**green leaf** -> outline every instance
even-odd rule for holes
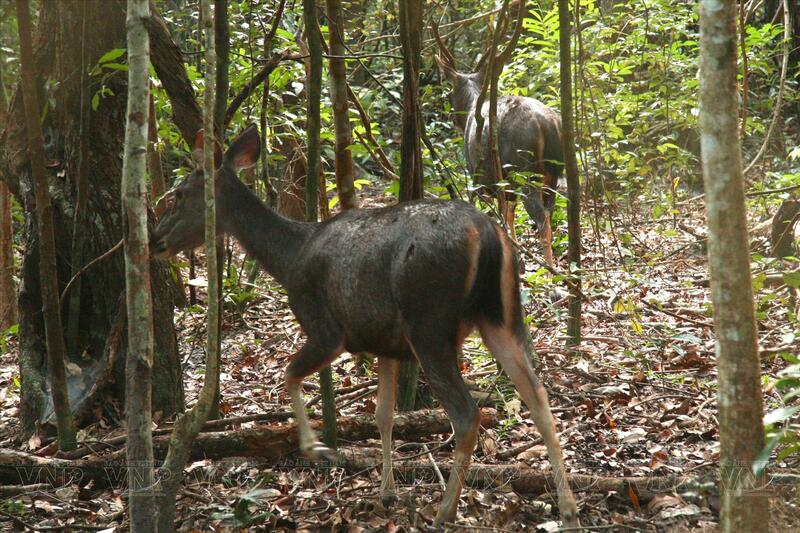
[[[114,60],[122,56],[126,52],[126,48],[116,48],[111,50],[105,54],[98,60],[98,64],[106,63]]]
[[[770,456],[781,440],[776,436],[771,436],[768,440],[764,447],[757,457],[753,465],[753,471],[756,476],[760,476],[765,469],[769,461]]]
[[[764,418],[764,425],[770,425],[787,420],[800,410],[800,406],[796,406],[794,407],[783,407],[772,411],[767,414]]]
[[[103,68],[107,68],[112,70],[123,71],[127,72],[128,70],[128,66],[124,64],[118,63],[106,63],[102,65]]]
[[[800,271],[794,271],[792,272],[788,272],[783,274],[783,280],[786,285],[793,288],[797,288],[800,287]]]

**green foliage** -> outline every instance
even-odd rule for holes
[[[89,75],[96,80],[92,83],[97,87],[91,99],[91,106],[93,111],[97,111],[100,104],[101,99],[107,96],[112,96],[115,94],[108,85],[109,79],[118,72],[127,72],[128,68],[127,65],[116,61],[126,53],[126,49],[122,48],[115,48],[105,53],[89,71]]]
[[[272,516],[270,512],[251,513],[250,506],[262,505],[261,498],[270,492],[264,489],[253,489],[235,500],[232,511],[225,511],[213,513],[211,517],[217,520],[227,520],[232,528],[236,529],[241,528],[248,528],[263,522]]]
[[[774,384],[776,389],[781,393],[782,405],[769,411],[764,418],[764,422],[766,433],[766,443],[756,463],[756,473],[758,474],[768,466],[769,459],[776,450],[775,461],[780,462],[794,454],[800,453],[800,419],[797,415],[800,410],[800,406],[797,401],[800,396],[800,358],[795,354],[785,353],[781,356],[790,364],[778,373],[778,378]]]
[[[6,353],[8,349],[8,345],[10,340],[18,335],[19,331],[19,324],[14,324],[4,330],[5,331],[0,332],[0,354]]]

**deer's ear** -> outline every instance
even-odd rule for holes
[[[231,162],[237,171],[244,168],[248,168],[254,165],[260,155],[261,143],[257,126],[253,124],[243,131],[239,136],[231,145],[225,155],[225,160]]]
[[[192,153],[195,164],[198,168],[203,166],[204,148],[204,130],[200,129],[197,133],[194,141]],[[214,154],[215,168],[219,168],[222,160],[222,151],[220,145],[215,140],[214,145]]]
[[[458,77],[458,73],[443,59],[437,54],[434,55],[435,59],[442,73],[448,81],[454,84]]]

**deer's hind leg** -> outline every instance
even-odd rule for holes
[[[344,337],[332,319],[319,308],[317,318],[309,323],[313,326],[305,330],[308,338],[305,345],[294,355],[285,373],[286,389],[291,398],[292,406],[298,429],[301,452],[308,457],[314,459],[326,458],[331,460],[335,458],[334,452],[317,440],[315,433],[311,427],[307,416],[305,402],[302,396],[301,384],[304,378],[329,364],[344,351]]]
[[[578,526],[577,506],[567,478],[554,421],[549,404],[547,392],[535,374],[526,353],[524,342],[507,327],[502,325],[496,325],[483,321],[478,326],[483,340],[512,382],[530,411],[531,416],[545,443],[556,483],[560,514],[565,525]]]
[[[433,394],[442,405],[447,413],[453,427],[455,439],[455,449],[452,468],[447,484],[444,496],[435,520],[436,526],[455,520],[460,495],[476,443],[480,421],[480,413],[460,374],[457,363],[457,327],[447,328],[447,320],[440,320],[436,317],[427,316],[409,334],[409,343],[424,372]]]
[[[498,208],[504,225],[512,241],[517,242],[517,238],[515,226],[515,215],[517,200],[515,193],[502,190],[497,191]]]
[[[395,359],[383,357],[378,357],[378,386],[376,412],[376,423],[380,434],[382,445],[382,463],[381,486],[380,492],[383,505],[387,507],[393,504],[397,497],[393,476],[391,455],[392,447],[392,433],[394,418],[399,361]]]

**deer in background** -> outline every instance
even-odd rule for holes
[[[567,479],[547,393],[533,372],[527,351],[514,247],[504,230],[484,213],[461,201],[418,200],[378,209],[350,209],[322,223],[297,222],[280,216],[263,203],[237,177],[237,170],[253,165],[259,156],[260,142],[256,126],[249,127],[230,145],[216,173],[218,232],[231,234],[287,291],[290,306],[306,335],[306,343],[293,357],[284,377],[297,423],[301,451],[312,458],[336,456],[317,440],[307,417],[301,387],[302,380],[345,352],[370,352],[378,356],[378,383],[376,421],[381,436],[383,460],[381,496],[386,506],[396,498],[391,455],[397,377],[400,361],[414,358],[420,363],[434,394],[449,416],[455,433],[454,463],[436,520],[439,525],[455,519],[459,498],[478,434],[480,413],[460,374],[456,353],[465,338],[475,327],[524,400],[545,442],[557,487],[560,514],[565,524],[577,525],[577,507]],[[160,259],[202,245],[204,240],[204,187],[202,170],[195,170],[174,190],[173,201],[151,237],[151,252]],[[202,153],[202,135],[194,147]]]
[[[555,202],[557,184],[562,174],[564,157],[560,114],[534,98],[517,96],[500,96],[497,102],[497,141],[503,180],[513,189],[519,186],[512,175],[517,172],[538,178],[538,182],[529,182],[521,188],[522,202],[530,218],[536,225],[546,263],[553,267],[551,215]],[[485,83],[486,74],[479,63],[476,73],[462,73],[457,70],[454,57],[443,42],[434,23],[433,30],[440,50],[435,58],[443,75],[452,85],[451,101],[455,113],[454,122],[463,131],[465,152],[469,171],[475,184],[498,199],[500,213],[512,237],[516,240],[514,226],[515,192],[501,190],[487,158],[491,141],[488,131],[489,101],[484,102],[481,111],[484,121],[479,146],[476,116],[476,103]]]

